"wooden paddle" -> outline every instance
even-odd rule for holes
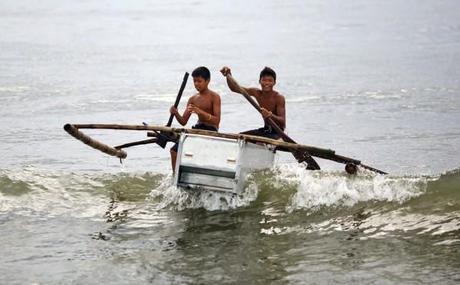
[[[174,107],[177,108],[179,104],[181,97],[186,85],[189,76],[189,72],[185,72],[181,86],[175,100]],[[165,148],[167,142],[171,140],[167,135],[162,133],[158,133],[155,143],[157,143],[160,147]],[[169,119],[166,125],[166,127],[170,127],[174,118],[174,114],[170,114],[170,115]]]
[[[293,155],[299,163],[307,162],[307,169],[312,170],[318,170],[321,168],[318,164],[311,156],[307,151],[303,150],[292,151]],[[243,95],[246,99],[258,112],[262,114],[261,108],[251,97],[247,91],[238,84],[231,74],[226,74],[227,80],[231,81],[235,87],[239,87],[237,92]],[[296,142],[286,134],[284,132],[271,117],[264,120],[276,131],[276,133],[284,140],[288,142],[296,144]]]
[[[157,133],[154,139],[141,140],[120,145],[113,147],[116,149],[128,148],[129,147],[147,144],[153,143],[157,143],[160,147],[165,148],[167,142],[172,140],[171,139],[168,135],[167,135],[163,133]],[[181,97],[186,85],[189,75],[188,71],[184,75],[183,80],[178,93],[174,104],[175,108],[177,108],[179,104]],[[174,118],[174,114],[171,114],[168,121],[166,125],[168,127],[170,127]],[[144,125],[147,125],[147,123],[143,122]]]

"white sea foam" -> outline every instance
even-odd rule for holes
[[[339,172],[309,171],[305,170],[302,166],[290,164],[285,164],[278,167],[279,170],[278,179],[285,180],[297,184],[297,191],[292,197],[287,209],[290,211],[301,209],[316,210],[323,206],[352,206],[359,202],[374,201],[384,201],[401,203],[424,193],[426,189],[426,178],[422,177],[394,177],[375,174],[365,171],[361,171],[357,176],[348,176],[347,174]]]
[[[286,99],[286,102],[289,103],[297,103],[313,101],[321,99],[321,96],[316,96],[312,95],[310,96],[300,96],[293,98]]]
[[[172,207],[178,210],[181,210],[193,208],[203,208],[210,211],[217,210],[227,210],[249,205],[249,203],[256,199],[259,191],[257,185],[254,183],[250,183],[240,195],[236,195],[229,193],[199,189],[193,189],[187,190],[181,189],[172,185],[172,174],[164,178],[160,186],[150,192],[150,198],[158,202],[157,206],[160,208],[167,208]]]
[[[164,102],[168,102],[173,103],[175,98],[177,95],[178,94],[169,93],[155,94],[143,93],[139,93],[141,94],[134,95],[134,97],[136,100],[143,101],[149,101]]]
[[[0,212],[13,212],[16,214],[25,216],[38,214],[49,217],[67,215],[79,218],[100,218],[102,213],[104,213],[107,206],[107,197],[86,190],[91,189],[102,185],[100,183],[85,175],[64,174],[54,171],[40,169],[30,166],[23,169],[3,171],[0,174],[6,176],[13,181],[20,181],[28,186],[28,191],[20,195],[5,195],[0,193],[2,203],[0,205]]]
[[[416,213],[407,213],[403,208],[398,210],[387,212],[370,211],[363,214],[362,218],[352,215],[332,218],[318,223],[312,223],[307,230],[298,228],[290,230],[298,231],[315,232],[326,235],[338,231],[343,231],[358,230],[363,233],[361,239],[369,239],[367,238],[380,239],[388,236],[403,235],[411,233],[415,233],[418,235],[427,235],[438,236],[447,233],[460,230],[460,217],[458,214],[438,215],[428,215]],[[447,245],[451,243],[441,243],[438,245]]]

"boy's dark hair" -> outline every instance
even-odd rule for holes
[[[270,67],[266,67],[260,72],[260,76],[259,80],[263,78],[262,77],[266,76],[270,76],[273,77],[275,82],[276,82],[276,72],[272,69]]]
[[[192,71],[192,77],[201,77],[206,80],[210,80],[210,76],[211,77],[209,69],[203,66],[201,66]]]

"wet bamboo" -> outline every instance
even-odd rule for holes
[[[325,149],[312,146],[291,143],[278,140],[275,140],[263,137],[239,134],[223,133],[196,129],[176,128],[172,128],[163,126],[149,125],[130,125],[108,124],[76,124],[72,126],[80,129],[84,128],[89,129],[104,129],[127,130],[154,131],[172,134],[187,133],[233,139],[242,139],[251,142],[257,142],[270,144],[275,146],[282,151],[292,152],[296,150],[301,150],[308,151],[309,154],[316,157],[334,161],[340,163],[352,163],[372,171],[382,174],[386,174],[386,172],[380,170],[361,163],[361,161],[351,158],[335,154],[335,151],[330,149]],[[155,136],[158,134],[149,132],[147,136]]]
[[[232,139],[241,139],[253,142],[265,143],[281,147],[284,147],[288,149],[287,151],[298,150],[303,150],[310,151],[320,158],[320,155],[326,156],[335,154],[335,151],[329,149],[325,149],[312,146],[305,145],[286,142],[279,140],[275,140],[264,137],[240,134],[226,133],[219,133],[211,131],[197,129],[175,128],[153,125],[130,125],[108,124],[74,124],[73,126],[78,129],[103,129],[126,130],[153,131],[168,133],[184,133],[204,135]],[[154,137],[158,134],[149,131],[148,136]]]
[[[173,128],[174,132],[194,134],[203,135],[222,138],[233,139],[239,139],[255,143],[264,143],[272,145],[280,148],[280,150],[288,152],[297,151],[297,150],[308,151],[316,156],[321,157],[328,157],[335,154],[334,150],[320,148],[312,146],[291,143],[279,140],[276,140],[263,137],[241,134],[223,133],[219,133],[211,131],[196,129],[174,129]],[[152,132],[148,132],[148,136],[155,136],[156,134]]]
[[[241,139],[253,142],[265,143],[280,147],[280,150],[289,152],[297,150],[302,150],[309,151],[313,155],[321,158],[330,159],[335,155],[335,151],[330,149],[325,149],[312,146],[286,142],[285,141],[269,139],[264,137],[240,134],[226,133],[219,133],[211,131],[197,129],[175,128],[153,125],[130,125],[108,124],[74,124],[75,128],[80,129],[103,129],[126,130],[155,131],[169,133],[185,133],[203,135],[223,138],[236,139]],[[355,163],[359,161],[343,157],[336,157],[337,162],[346,163],[351,161]],[[158,134],[149,131],[148,136],[154,137]]]
[[[138,141],[124,144],[113,147],[116,149],[128,148],[129,147],[141,145],[155,143],[157,142],[157,138],[152,138],[154,139],[150,139]]]
[[[125,158],[127,157],[127,153],[125,151],[117,149],[97,141],[86,135],[77,129],[74,125],[68,124],[64,125],[64,130],[72,136],[77,139],[90,146],[107,154],[121,158]]]

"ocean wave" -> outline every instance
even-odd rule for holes
[[[343,209],[344,215],[358,207],[373,209],[380,205],[390,205],[395,210],[404,209],[405,213],[443,216],[450,214],[458,215],[460,208],[460,168],[437,176],[401,176],[379,175],[364,171],[355,176],[350,176],[342,172],[334,171],[308,171],[296,164],[282,164],[273,169],[255,172],[248,177],[244,192],[239,195],[199,190],[185,190],[172,186],[172,174],[167,175],[149,172],[141,173],[121,173],[107,174],[69,173],[39,169],[32,167],[13,170],[0,170],[0,195],[2,202],[0,208],[1,212],[16,210],[26,211],[43,211],[53,215],[68,212],[78,215],[93,216],[100,215],[101,207],[106,207],[108,201],[116,201],[120,203],[147,203],[158,209],[170,209],[180,211],[187,209],[203,208],[207,210],[225,210],[249,207],[258,209],[262,212],[288,214],[299,211],[307,215],[332,212]]]
[[[414,235],[433,236],[435,245],[453,245],[460,244],[457,237],[460,230],[460,169],[453,170],[437,176],[412,176],[404,177],[377,175],[369,173],[365,173],[352,177],[342,173],[317,171],[313,172],[302,169],[297,166],[284,165],[278,169],[277,179],[291,183],[296,189],[286,204],[287,214],[292,219],[302,219],[311,221],[307,226],[277,227],[276,223],[268,228],[263,229],[261,233],[270,235],[294,232],[313,232],[323,235],[328,235],[334,232],[350,232],[354,238],[360,239],[377,238],[384,238],[389,235],[393,236],[410,237]]]
[[[35,168],[30,165],[21,169],[0,170],[0,213],[13,212],[18,215],[36,215],[57,216],[65,214],[77,217],[88,217],[101,218],[106,210],[109,203],[114,200],[129,203],[129,202],[144,201],[149,192],[158,184],[161,178],[160,174],[145,173],[140,175],[124,173],[118,174],[103,174],[69,173]]]
[[[350,207],[360,202],[379,201],[402,203],[414,197],[422,195],[426,190],[429,177],[402,177],[386,175],[380,175],[365,171],[361,171],[357,176],[350,176],[343,172],[309,171],[298,165],[291,165],[287,164],[277,167],[277,176],[278,180],[285,181],[296,185],[296,191],[291,198],[288,207],[289,211],[301,209],[306,209],[310,211],[316,211],[326,207]]]

